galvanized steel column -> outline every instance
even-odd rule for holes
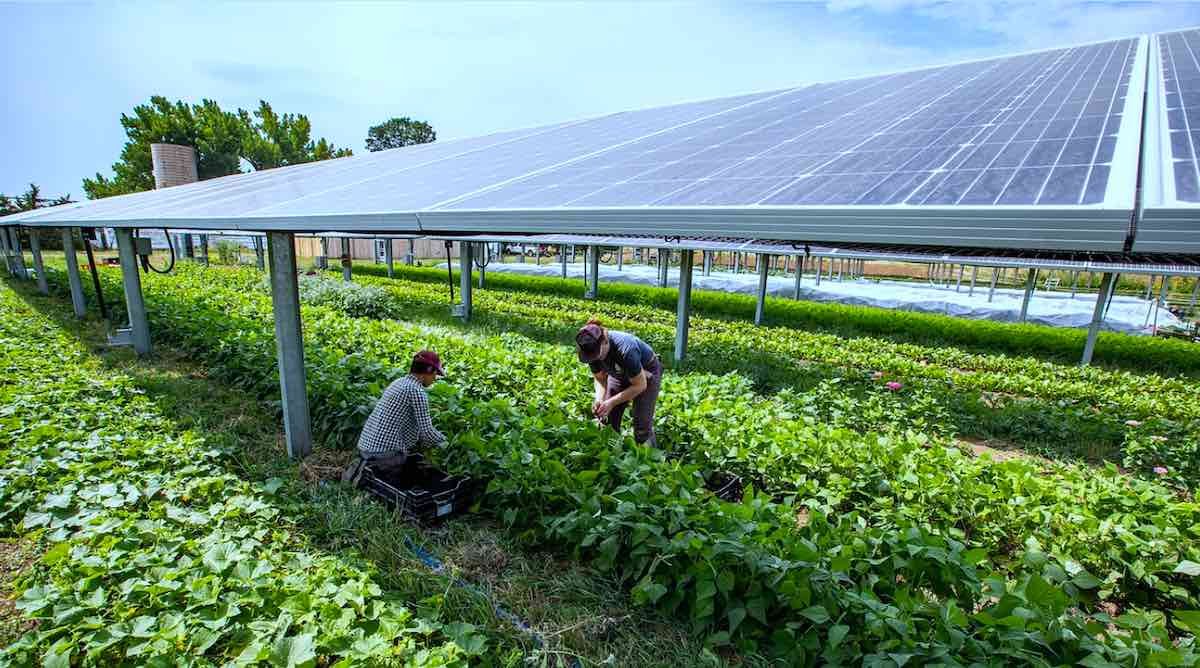
[[[465,323],[470,320],[472,305],[472,289],[473,247],[469,242],[463,242],[459,244],[460,266],[460,285],[461,301],[459,315]]]
[[[77,259],[74,240],[74,228],[64,227],[61,231],[70,292],[74,312],[77,318],[84,318],[86,314],[86,306]]]
[[[267,239],[278,363],[287,452],[292,459],[301,459],[312,451],[312,439],[304,360],[304,351],[293,233],[285,232],[269,232]]]
[[[965,265],[960,265],[960,269],[958,273],[956,284],[956,293],[961,291],[961,285],[963,278],[965,270]]]
[[[18,226],[11,226],[8,230],[15,272],[18,277],[24,280],[29,280],[29,275],[24,260],[22,247],[20,241]]]
[[[1082,365],[1088,365],[1092,360],[1095,346],[1107,306],[1107,302],[1110,297],[1115,275],[1111,273],[1104,273],[1102,278],[1092,319],[1090,324],[1081,362]]]
[[[139,270],[132,231],[128,228],[117,228],[116,232],[120,264],[133,346],[137,355],[147,355],[151,350],[147,316],[142,293]]]
[[[796,301],[800,299],[801,291],[801,286],[805,261],[805,256],[797,256],[796,269],[794,279],[794,288],[793,297]]]
[[[36,276],[38,290],[43,294],[48,294],[48,288],[41,251],[39,230],[32,226],[29,230],[31,249]]]
[[[201,263],[206,266],[209,264],[209,258],[208,235],[202,233],[199,237],[201,249],[200,258]]]
[[[413,265],[415,261],[415,241],[412,239],[408,239],[408,251],[405,258],[405,264],[409,266]]]
[[[341,248],[341,260],[343,280],[346,282],[352,282],[352,264],[350,239],[347,237],[343,237],[340,244]]]
[[[992,277],[990,283],[988,298],[988,302],[991,303],[993,300],[994,294],[999,276],[999,271],[993,267],[992,270]]]
[[[690,318],[690,300],[692,284],[693,264],[692,250],[684,250],[681,255],[678,294],[676,331],[674,354],[674,359],[677,366],[685,357],[688,337]]]
[[[658,266],[658,288],[666,287],[668,281],[667,276],[669,261],[669,257],[670,251],[666,251],[659,249],[657,254]]]
[[[703,275],[707,276],[711,275],[711,271],[713,262],[711,251],[702,251]]]
[[[0,250],[2,250],[6,267],[10,275],[14,275],[15,272],[10,245],[10,239],[7,227],[0,227]]]
[[[757,265],[759,281],[758,287],[755,317],[754,321],[755,325],[760,325],[763,321],[765,309],[765,302],[769,264],[767,254],[760,252],[757,256]]]
[[[584,298],[589,299],[594,299],[598,298],[599,249],[595,246],[586,246],[588,274]]]
[[[1021,308],[1019,322],[1024,323],[1027,319],[1028,308],[1035,289],[1037,269],[1029,269],[1024,296]]]
[[[617,249],[617,270],[622,272],[623,268],[623,258],[624,252],[623,248],[619,247]]]
[[[978,266],[973,266],[973,269],[970,282],[969,289],[969,296],[973,296],[973,293],[976,285],[978,270]]]
[[[815,283],[819,286],[822,280],[823,266],[824,257],[818,257],[818,262],[816,274],[816,279]]]
[[[390,238],[386,239],[385,252],[385,257],[386,269],[388,278],[394,278],[394,240]]]
[[[256,266],[259,271],[265,270],[265,260],[264,255],[265,253],[263,237],[254,236],[253,241],[256,259]]]
[[[184,257],[191,259],[194,259],[194,249],[192,235],[189,233],[183,235]]]
[[[478,265],[479,273],[478,287],[482,290],[485,286],[485,282],[486,266],[488,262],[488,251],[486,242],[478,245],[477,249],[481,255],[482,262],[475,262],[474,254],[476,249],[473,247],[472,254],[472,262]]]
[[[567,276],[567,249],[565,244],[560,246],[560,253],[561,273],[561,277],[566,280]]]

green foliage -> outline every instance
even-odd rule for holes
[[[372,152],[431,142],[436,141],[436,133],[429,123],[412,119],[408,117],[390,118],[381,124],[370,127],[366,140],[366,148]]]
[[[222,110],[216,101],[205,99],[199,104],[190,105],[182,101],[172,103],[162,96],[152,96],[149,103],[135,106],[132,116],[122,114],[121,121],[127,136],[119,161],[114,164],[112,178],[98,173],[94,179],[84,179],[83,186],[88,198],[93,199],[154,189],[150,144],[167,143],[191,146],[196,149],[197,171],[200,180],[239,173],[241,160],[245,158],[256,170],[350,155],[350,149],[336,149],[323,138],[315,142],[310,138],[311,128],[307,117],[301,114],[277,115],[264,100],[253,114],[240,108],[236,113]]]
[[[349,283],[320,276],[306,276],[301,277],[299,281],[299,290],[302,301],[309,304],[328,306],[353,317],[364,317],[377,319],[401,317],[401,309],[389,292],[380,287],[363,285],[359,283]],[[264,284],[264,289],[270,288]]]
[[[238,117],[247,130],[242,143],[240,156],[258,170],[348,156],[352,154],[351,149],[336,149],[323,138],[314,143],[311,137],[311,123],[304,114],[277,114],[266,101],[260,101],[259,108],[252,113],[242,110],[238,110]]]
[[[127,378],[103,370],[79,342],[6,290],[0,297],[0,484],[0,530],[42,541],[48,549],[18,584],[16,607],[37,625],[0,651],[2,665],[267,665],[300,667],[388,662],[408,666],[465,666],[472,651],[482,651],[478,637],[416,617],[404,602],[382,592],[368,563],[313,551],[291,531],[292,521],[278,509],[278,484],[253,485],[228,474],[220,464],[223,456],[190,433],[177,433]],[[473,646],[470,651],[448,640],[452,631]]]
[[[442,455],[446,466],[492,479],[485,505],[529,541],[563,547],[628,584],[633,600],[688,620],[712,645],[773,654],[793,664],[882,662],[897,655],[918,663],[1049,664],[1195,663],[1186,613],[1170,627],[1170,611],[1200,604],[1193,564],[1200,563],[1197,508],[1158,484],[1130,479],[1115,470],[971,458],[945,440],[896,430],[867,434],[821,423],[827,417],[858,427],[861,416],[886,415],[910,390],[863,389],[839,395],[836,383],[811,400],[796,392],[757,396],[743,378],[669,374],[662,398],[675,401],[659,437],[677,459],[614,438],[585,420],[588,380],[568,349],[512,335],[490,339],[422,325],[350,318],[328,306],[305,306],[309,384],[315,431],[334,441],[350,443],[379,393],[413,349],[431,346],[444,354],[452,382],[436,385],[432,397],[440,427],[454,439]],[[257,272],[185,268],[172,278],[147,277],[146,294],[155,335],[206,360],[212,372],[264,399],[278,396],[268,302]],[[757,483],[741,505],[724,504],[702,491],[703,473],[714,468],[738,471]]]

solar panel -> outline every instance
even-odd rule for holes
[[[518,208],[565,207],[796,205],[1083,205],[1104,203],[1109,195],[1109,178],[1119,135],[1137,132],[1138,118],[1125,119],[1126,103],[1139,40],[1125,39],[1079,47],[808,87],[655,136],[653,141],[638,141],[448,203],[447,208],[509,207]],[[1132,186],[1124,182],[1113,189],[1131,191]],[[1131,199],[1130,191],[1113,198]]]

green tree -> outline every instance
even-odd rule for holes
[[[94,179],[84,179],[83,186],[88,197],[93,199],[153,189],[154,185],[150,147],[151,143],[171,143],[191,146],[196,149],[198,177],[202,180],[241,172],[240,161],[244,158],[255,170],[350,155],[349,149],[337,149],[323,139],[314,143],[310,138],[311,126],[306,116],[298,114],[276,115],[267,102],[260,102],[260,108],[252,114],[240,109],[235,113],[222,110],[216,101],[205,99],[200,104],[172,103],[162,96],[153,96],[148,104],[135,106],[132,115],[121,114],[121,124],[125,129],[127,140],[110,177],[97,173]]]
[[[241,156],[256,170],[266,169],[352,155],[351,149],[337,149],[323,138],[315,142],[311,138],[311,123],[304,114],[276,114],[268,102],[260,100],[259,108],[252,114],[242,109],[238,113],[241,121],[248,130],[243,140]]]
[[[52,198],[42,198],[39,185],[30,183],[27,191],[19,196],[10,196],[0,193],[0,216],[7,215],[44,207],[61,205],[72,202],[69,195]]]
[[[372,152],[406,146],[434,142],[437,134],[428,122],[414,120],[408,117],[401,117],[391,119],[381,124],[369,128],[366,140],[366,148]]]

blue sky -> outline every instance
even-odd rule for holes
[[[154,94],[193,101],[211,97],[228,109],[253,107],[261,97],[278,111],[308,113],[316,134],[361,153],[367,128],[389,117],[407,115],[430,121],[443,139],[454,138],[622,110],[1192,26],[1200,24],[1200,3],[936,2],[925,0],[831,0],[807,4],[565,3],[256,3],[66,4],[0,5],[0,22],[7,30],[0,47],[0,79],[5,83],[0,136],[0,193],[16,194],[33,180],[48,194],[82,198],[81,178],[109,170],[125,140],[118,117]]]

